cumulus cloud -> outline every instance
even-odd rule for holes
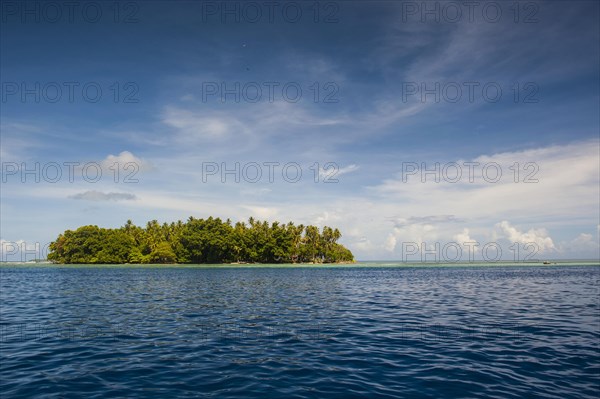
[[[504,237],[510,241],[525,245],[529,244],[533,244],[536,246],[537,252],[541,254],[557,250],[557,249],[551,237],[549,237],[548,232],[544,229],[531,229],[526,232],[523,232],[514,227],[507,221],[503,221],[495,225],[504,233]]]
[[[581,258],[582,256],[600,259],[600,239],[597,235],[595,238],[592,234],[584,233],[580,233],[577,237],[572,240],[566,242],[562,242],[559,247],[559,251],[573,258]]]
[[[327,224],[328,223],[330,224],[339,222],[342,218],[342,214],[340,212],[336,211],[325,211],[313,218],[312,224],[316,225],[317,226],[323,226]]]
[[[392,252],[395,250],[397,242],[397,240],[394,234],[390,233],[386,239],[384,245],[384,247],[387,251]]]
[[[276,217],[279,212],[277,208],[265,207],[261,206],[245,205],[241,207],[249,211],[248,217],[252,216],[260,219],[264,219],[268,220]]]
[[[440,218],[440,223],[425,223],[418,218],[414,218],[418,223],[404,223],[400,225],[396,225],[383,241],[381,247],[386,251],[400,255],[400,247],[403,252],[406,245],[410,245],[420,250],[422,257],[428,251],[437,255],[441,260],[445,255],[452,259],[454,255],[449,255],[444,252],[446,247],[454,248],[458,245],[462,248],[463,252],[460,259],[465,261],[480,258],[485,255],[494,256],[482,253],[483,249],[491,245],[495,248],[500,248],[500,256],[508,260],[514,254],[513,243],[518,243],[522,251],[533,251],[537,254],[557,253],[557,246],[544,228],[533,228],[526,231],[522,231],[505,221],[477,229],[476,235],[473,234],[472,229],[465,227],[457,232],[455,226],[444,222],[445,218]],[[589,241],[590,237],[581,237],[581,241]]]
[[[461,233],[456,234],[453,238],[455,242],[464,245],[465,243],[476,242],[476,240],[470,237],[470,233],[468,228],[464,228]]]
[[[384,244],[384,249],[394,251],[398,245],[398,243],[414,243],[420,246],[424,244],[425,249],[430,247],[440,240],[440,232],[439,227],[431,224],[425,224],[417,223],[415,224],[410,224],[399,227],[394,227],[392,232],[387,237]]]
[[[128,164],[133,164],[137,167],[137,171],[148,171],[154,168],[151,163],[135,156],[135,155],[128,151],[123,151],[117,155],[110,154],[104,159],[100,163],[101,167],[105,170],[110,170],[114,169],[115,165],[122,170],[126,170],[134,171],[126,168]]]
[[[133,194],[126,193],[112,192],[106,193],[94,190],[84,192],[80,193],[69,196],[69,198],[78,200],[97,201],[126,201],[135,200],[138,198]]]

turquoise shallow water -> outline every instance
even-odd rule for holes
[[[364,264],[359,267],[306,268],[272,267],[226,268],[194,267],[12,267],[0,266],[0,397],[5,398],[37,397],[52,398],[280,397],[293,398],[411,397],[488,398],[597,398],[600,391],[600,266],[570,264],[566,266],[525,266],[381,267],[390,265]]]

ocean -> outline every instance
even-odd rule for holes
[[[574,262],[556,265],[489,264],[475,265],[407,265],[391,262],[376,262],[351,265],[290,267],[277,265],[221,266],[113,266],[1,265],[0,270],[0,398],[351,398],[597,398],[600,392],[600,264]]]

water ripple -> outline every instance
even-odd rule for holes
[[[396,268],[259,268],[233,269],[175,267],[169,268],[44,268],[0,267],[0,390],[3,398],[32,397],[55,398],[166,398],[261,398],[266,397],[307,398],[399,397],[452,398],[597,398],[600,391],[600,266],[537,267],[512,267]]]

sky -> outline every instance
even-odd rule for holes
[[[164,222],[212,216],[239,221],[255,218],[336,227],[343,233],[340,242],[352,250],[358,260],[440,261],[562,259],[598,259],[600,222],[600,104],[599,3],[595,1],[460,2],[364,1],[226,2],[160,1],[2,2],[0,12],[0,120],[2,176],[0,214],[1,261],[40,258],[60,232],[87,224],[119,228],[129,219],[140,226],[153,219]]]

